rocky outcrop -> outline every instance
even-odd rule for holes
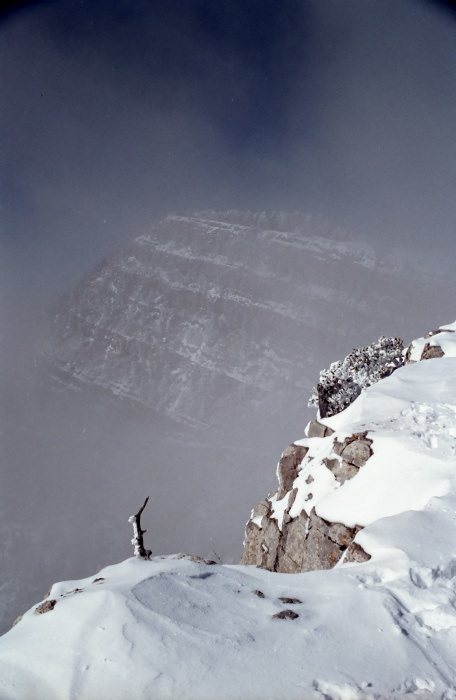
[[[242,564],[256,566],[283,573],[294,573],[331,568],[343,558],[347,562],[364,561],[371,557],[354,541],[359,530],[359,526],[351,528],[341,523],[327,521],[318,515],[313,504],[312,483],[318,486],[323,470],[329,471],[340,486],[357,475],[372,454],[372,441],[365,432],[356,434],[339,441],[329,428],[314,420],[308,427],[308,439],[297,444],[290,445],[283,453],[277,469],[279,489],[255,507],[247,524]],[[296,512],[297,498],[302,499],[304,506]],[[327,443],[322,452],[323,440]]]
[[[445,353],[443,346],[449,334],[453,334],[455,330],[442,327],[442,328],[428,332],[425,336],[416,340],[412,341],[406,350],[405,357],[405,364],[408,364],[419,361],[443,357]]]
[[[379,424],[374,420],[372,429],[347,435],[343,422],[322,417],[320,412],[319,419],[309,422],[306,431],[307,437],[288,447],[283,454],[277,468],[279,488],[255,508],[246,527],[245,546],[242,564],[251,564],[278,572],[293,573],[331,568],[339,562],[362,562],[371,558],[356,540],[361,527],[353,523],[346,510],[333,511],[323,504],[319,510],[319,503],[334,490],[350,488],[347,482],[357,477],[373,454],[373,435]],[[405,354],[405,364],[432,359],[456,356],[456,323],[430,332],[410,344]],[[349,525],[324,519],[322,513],[344,513]],[[359,425],[366,426],[362,421],[363,407],[361,402],[359,415],[355,410],[355,419],[350,430]],[[335,425],[340,427],[334,432]]]

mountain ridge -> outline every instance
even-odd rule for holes
[[[53,321],[55,343],[50,352],[53,364],[61,371],[161,410],[178,421],[205,425],[223,421],[239,401],[266,403],[271,411],[270,392],[277,392],[276,400],[283,410],[291,389],[295,395],[311,381],[308,368],[310,356],[315,364],[317,351],[309,343],[309,334],[316,333],[322,346],[338,345],[348,331],[343,318],[349,313],[358,316],[358,323],[372,327],[372,313],[385,319],[400,312],[403,297],[414,283],[396,268],[383,264],[370,247],[353,241],[346,243],[299,231],[280,231],[196,216],[171,215],[112,257],[65,298]],[[216,395],[226,394],[228,410],[225,415]],[[205,399],[208,384],[215,403],[209,407]],[[332,316],[331,329],[325,329],[320,320]],[[306,344],[306,361],[299,357],[299,346]],[[398,294],[391,294],[391,279],[398,288]],[[280,396],[288,382],[287,397]]]

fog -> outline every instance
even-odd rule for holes
[[[232,485],[232,475],[218,468],[211,445],[199,438],[192,452],[188,446],[195,437],[140,411],[113,405],[109,399],[92,402],[50,392],[37,380],[38,354],[47,335],[45,313],[99,261],[167,215],[201,210],[302,211],[323,216],[393,255],[410,251],[432,275],[447,270],[455,252],[456,200],[456,19],[448,4],[415,0],[295,0],[207,0],[140,2],[98,0],[94,3],[65,1],[18,4],[0,17],[1,150],[1,281],[2,467],[2,553],[4,625],[44,593],[43,582],[92,574],[86,570],[129,555],[129,532],[123,524],[149,488],[155,492],[148,523],[151,531],[160,532],[160,546],[178,552],[185,546],[207,557],[212,547],[226,561],[235,561],[242,549],[242,522],[218,502],[218,494]],[[225,453],[231,443],[237,466],[259,464],[254,476],[238,487],[251,507],[271,489],[278,452],[299,434],[266,434],[261,446],[249,444],[246,431],[236,444],[235,418],[224,442]],[[446,299],[430,299],[427,308],[411,308],[406,331],[417,336],[454,317],[435,318],[436,309],[451,310],[452,287]],[[366,338],[363,328],[355,328],[354,344],[370,343],[382,333],[399,332],[395,328],[378,328],[374,337]],[[74,551],[55,553],[59,539]],[[168,520],[159,504],[173,501]],[[303,396],[303,421],[308,414]]]

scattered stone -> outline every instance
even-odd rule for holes
[[[97,583],[101,582],[105,580],[104,577],[97,577],[99,578],[95,578],[92,582],[93,583]]]
[[[303,602],[299,599],[295,598],[281,597],[279,597],[278,600],[285,604],[289,605],[296,604],[300,604]]]
[[[259,590],[253,590],[252,593],[258,597],[261,598],[265,598],[265,596],[263,592]]]
[[[313,476],[309,474],[306,479],[305,482],[305,483],[309,485],[314,481],[314,477]]]
[[[47,600],[37,606],[34,611],[35,614],[43,614],[53,610],[57,602],[55,599],[50,599],[52,600]]]
[[[23,616],[21,613],[13,622],[12,625],[13,628],[15,626],[22,620]]]
[[[426,343],[423,349],[421,356],[421,360],[431,359],[443,357],[445,354],[441,347],[438,345],[431,345],[430,343]]]
[[[299,616],[296,612],[286,609],[288,610],[284,610],[272,615],[273,619],[295,619],[299,617]]]

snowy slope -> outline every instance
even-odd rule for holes
[[[440,333],[446,356],[409,364],[366,390],[345,411],[324,421],[341,438],[366,429],[372,441],[373,455],[354,478],[339,486],[316,454],[313,467],[314,506],[318,514],[329,520],[366,526],[357,534],[357,541],[372,558],[364,563],[339,564],[335,569],[289,575],[270,572],[253,567],[212,565],[180,557],[157,557],[149,561],[130,559],[83,580],[55,584],[47,599],[56,601],[53,610],[37,616],[34,606],[12,630],[0,639],[0,697],[5,700],[35,698],[39,700],[143,698],[193,700],[319,699],[346,700],[414,697],[448,700],[456,698],[456,333]],[[317,444],[322,456],[330,438],[305,438],[302,442]],[[284,609],[297,613],[297,617],[273,618]],[[304,484],[298,484],[297,500],[306,498]],[[456,324],[444,327],[456,331]]]

